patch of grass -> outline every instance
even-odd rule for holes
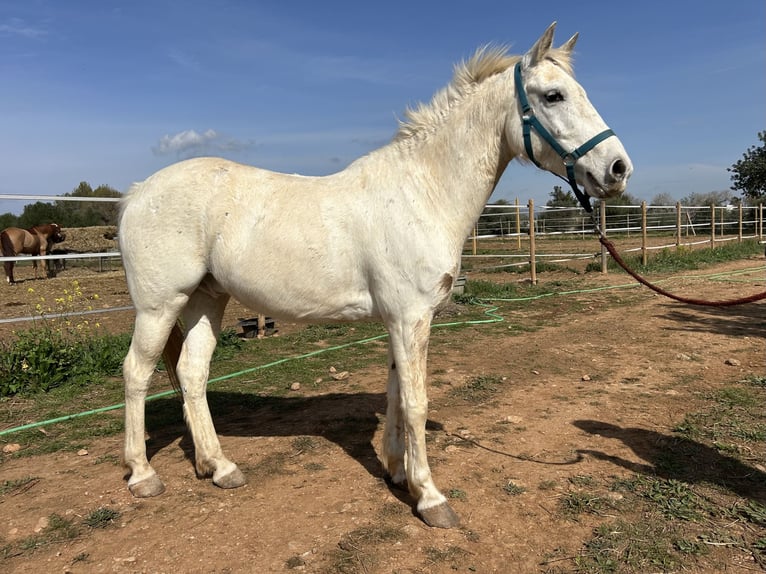
[[[307,436],[300,436],[292,440],[291,443],[292,448],[299,453],[303,452],[316,450],[318,446],[315,438]]]
[[[460,399],[473,404],[479,404],[487,401],[495,395],[500,389],[503,382],[501,377],[486,375],[481,375],[470,379],[467,383],[451,390],[449,394],[450,397]]]
[[[515,483],[509,479],[503,487],[503,491],[507,494],[513,496],[517,496],[525,493],[527,489]]]
[[[672,429],[681,436],[694,441],[703,441],[722,453],[733,454],[750,451],[752,445],[766,443],[766,419],[762,411],[763,402],[766,397],[766,389],[760,385],[760,381],[757,377],[730,384],[708,395],[710,406],[705,410],[686,414],[683,420]]]
[[[364,526],[356,529],[344,535],[338,543],[338,549],[331,555],[331,565],[327,572],[346,574],[357,574],[370,571],[377,565],[380,560],[377,554],[377,546],[385,544],[392,544],[407,538],[407,534],[401,529],[386,525]]]
[[[429,547],[425,548],[424,552],[429,563],[433,565],[449,562],[453,562],[471,554],[459,546],[450,545],[445,548],[441,549],[434,547]],[[457,569],[457,565],[453,565],[453,569]]]
[[[602,514],[604,509],[609,506],[604,498],[593,494],[580,492],[570,492],[563,496],[559,502],[559,507],[563,515],[568,518],[574,520],[581,514],[586,513],[598,515]]]
[[[669,526],[662,521],[652,520],[639,521],[635,523],[618,520],[611,523],[601,525],[595,529],[593,537],[586,543],[581,554],[574,559],[578,572],[606,573],[627,572],[668,572],[676,570],[681,564],[680,559],[668,543],[669,533]]]
[[[219,334],[216,347],[213,356],[212,360],[217,361],[229,359],[233,357],[242,350],[246,343],[239,336],[234,328],[228,328],[222,330]]]
[[[29,552],[42,547],[56,543],[76,539],[79,535],[79,530],[72,520],[63,517],[55,513],[48,516],[48,524],[40,533],[24,538],[17,542],[17,549],[23,553]]]
[[[33,476],[29,476],[18,479],[12,480],[6,480],[0,483],[0,496],[22,489],[26,486],[35,482],[40,479]]]
[[[0,556],[5,558],[27,554],[44,547],[73,540],[81,536],[81,527],[72,519],[63,517],[58,514],[54,513],[48,516],[48,524],[38,533],[0,547]],[[120,516],[120,512],[104,507],[89,512],[82,521],[82,525],[92,529],[98,529],[105,528],[113,524]],[[80,554],[75,557],[74,562],[81,562],[87,560],[88,554]]]
[[[574,485],[580,487],[592,487],[595,483],[595,479],[590,475],[576,475],[568,478],[569,482]]]
[[[115,454],[106,454],[96,458],[94,461],[94,464],[105,464],[120,465],[121,461],[119,456]]]
[[[105,528],[113,524],[121,515],[118,511],[105,507],[101,507],[92,511],[83,519],[83,523],[90,528],[97,529]]]
[[[460,489],[450,489],[447,493],[447,498],[455,500],[466,501],[468,497],[466,492]]]
[[[453,298],[456,302],[466,304],[474,304],[478,301],[484,299],[490,300],[515,299],[526,297],[531,297],[542,294],[548,293],[553,284],[551,283],[544,286],[514,283],[502,283],[484,280],[475,279],[466,281],[464,294],[460,295],[455,295]]]
[[[698,520],[708,513],[708,505],[686,483],[672,479],[651,479],[641,494],[653,503],[653,507],[667,519],[694,521]]]
[[[647,265],[643,265],[641,255],[623,255],[623,259],[630,268],[642,274],[663,273],[671,273],[686,270],[698,269],[713,264],[746,258],[762,254],[764,248],[755,240],[745,240],[740,243],[731,241],[713,248],[697,249],[681,248],[677,250],[673,248],[668,248],[653,252],[647,261]],[[607,264],[609,271],[624,272],[620,266],[610,257]],[[601,261],[588,263],[586,271],[601,272]]]
[[[543,491],[554,490],[557,485],[557,481],[555,480],[545,480],[547,481],[543,481],[538,485],[538,489]]]

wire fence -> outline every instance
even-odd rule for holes
[[[602,273],[607,271],[606,262],[608,255],[600,245],[595,235],[591,216],[579,208],[536,207],[531,199],[526,205],[487,205],[466,243],[463,253],[464,268],[474,271],[488,271],[528,265],[534,282],[536,265],[541,261],[560,263],[602,257]],[[722,242],[764,238],[764,205],[684,206],[679,203],[672,206],[626,205],[610,205],[600,202],[596,216],[603,232],[619,242],[620,251],[625,253],[640,251],[645,265],[649,251],[672,248],[677,249],[704,246],[714,247]]]

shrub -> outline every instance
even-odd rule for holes
[[[56,298],[52,306],[47,305],[44,297],[36,297],[33,311],[41,317],[31,329],[16,332],[14,339],[0,342],[0,396],[44,392],[66,384],[84,385],[99,380],[104,376],[119,375],[123,358],[126,354],[130,339],[128,335],[112,335],[101,331],[100,325],[79,317],[77,322],[72,321],[69,315],[82,309],[91,310],[90,301],[99,296],[85,297],[76,281],[65,291],[63,297]],[[28,294],[35,298],[34,289],[28,288]]]

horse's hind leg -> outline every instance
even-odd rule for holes
[[[177,367],[177,372],[184,398],[184,414],[194,442],[196,469],[200,476],[212,476],[214,484],[223,488],[233,488],[241,486],[246,482],[245,477],[235,464],[226,458],[220,446],[209,409],[206,394],[210,360],[216,345],[224,310],[229,297],[206,287],[204,284],[192,294],[183,314],[184,323],[188,329]]]
[[[186,297],[181,297],[173,306],[176,311],[137,310],[134,332],[130,347],[123,364],[123,371],[125,382],[125,439],[124,462],[132,472],[127,486],[135,497],[147,497],[159,495],[164,491],[165,487],[148,461],[146,453],[145,434],[145,400],[152,374],[172,328],[176,320],[178,311]]]
[[[13,272],[15,261],[4,261],[4,269],[8,283],[12,285],[15,283],[14,278]]]

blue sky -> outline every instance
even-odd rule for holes
[[[428,99],[451,79],[453,65],[487,43],[510,44],[514,53],[524,53],[552,21],[558,21],[557,44],[580,32],[576,53],[576,74],[595,106],[622,140],[636,167],[628,192],[646,201],[663,192],[678,199],[690,193],[724,190],[730,187],[730,168],[766,127],[766,1],[742,0],[724,2],[658,1],[625,2],[601,1],[494,2],[334,1],[137,0],[133,2],[58,0],[2,0],[0,12],[0,193],[57,195],[72,191],[82,181],[123,190],[166,165],[193,155],[217,155],[279,171],[316,175],[331,173],[391,139],[406,107]],[[515,162],[510,165],[491,200],[517,198],[544,204],[558,178]],[[20,212],[25,202],[0,201],[0,212]]]

